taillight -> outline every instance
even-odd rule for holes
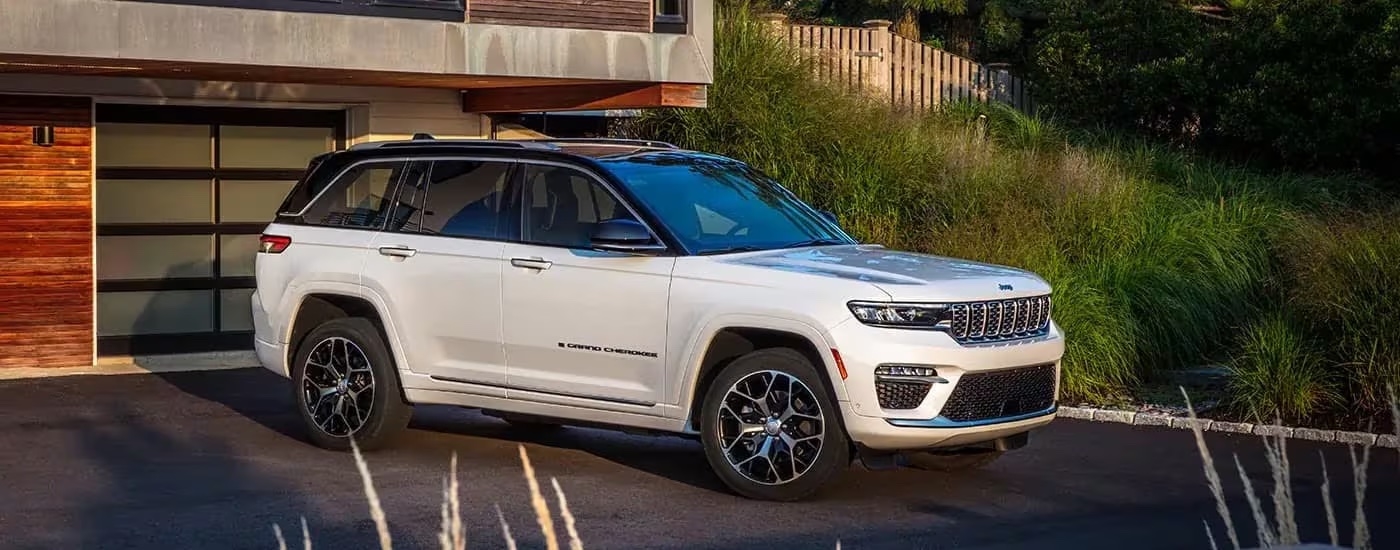
[[[276,254],[280,253],[286,249],[291,243],[291,238],[286,236],[272,235],[263,234],[260,238],[260,243],[259,252],[263,253]]]

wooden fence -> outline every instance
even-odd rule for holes
[[[1036,107],[1027,82],[1003,69],[993,67],[901,37],[890,30],[891,22],[883,20],[871,21],[860,27],[788,24],[781,15],[769,15],[769,21],[779,35],[801,51],[815,59],[817,77],[855,89],[864,89],[887,98],[896,108],[918,111],[927,110],[943,103],[963,99],[985,102],[992,101],[1005,103],[1025,113],[1033,113]]]

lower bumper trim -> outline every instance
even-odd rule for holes
[[[889,424],[899,427],[922,428],[969,428],[1022,421],[1055,414],[1058,408],[1058,403],[1045,410],[1019,415],[972,421],[956,421],[940,416],[930,419],[885,419]]]

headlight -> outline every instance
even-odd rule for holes
[[[848,304],[853,315],[866,325],[911,328],[944,329],[951,325],[948,304],[926,304],[867,302],[852,302]]]

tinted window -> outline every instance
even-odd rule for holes
[[[743,163],[721,157],[666,152],[599,160],[647,207],[690,249],[701,254],[740,249],[770,249],[801,245],[817,241],[845,244],[855,242],[837,227],[774,181]]]
[[[526,165],[524,196],[524,241],[539,244],[584,248],[589,246],[593,229],[598,222],[617,218],[633,219],[629,212],[610,195],[607,189],[585,173],[572,168],[534,165]]]
[[[393,190],[393,184],[406,163],[399,161],[360,163],[336,179],[305,213],[305,221],[310,224],[370,228],[381,228],[391,203],[389,195]]]
[[[504,162],[464,161],[434,161],[428,173],[425,200],[418,229],[424,233],[460,237],[493,238],[500,236],[505,225],[507,179],[512,164]]]

